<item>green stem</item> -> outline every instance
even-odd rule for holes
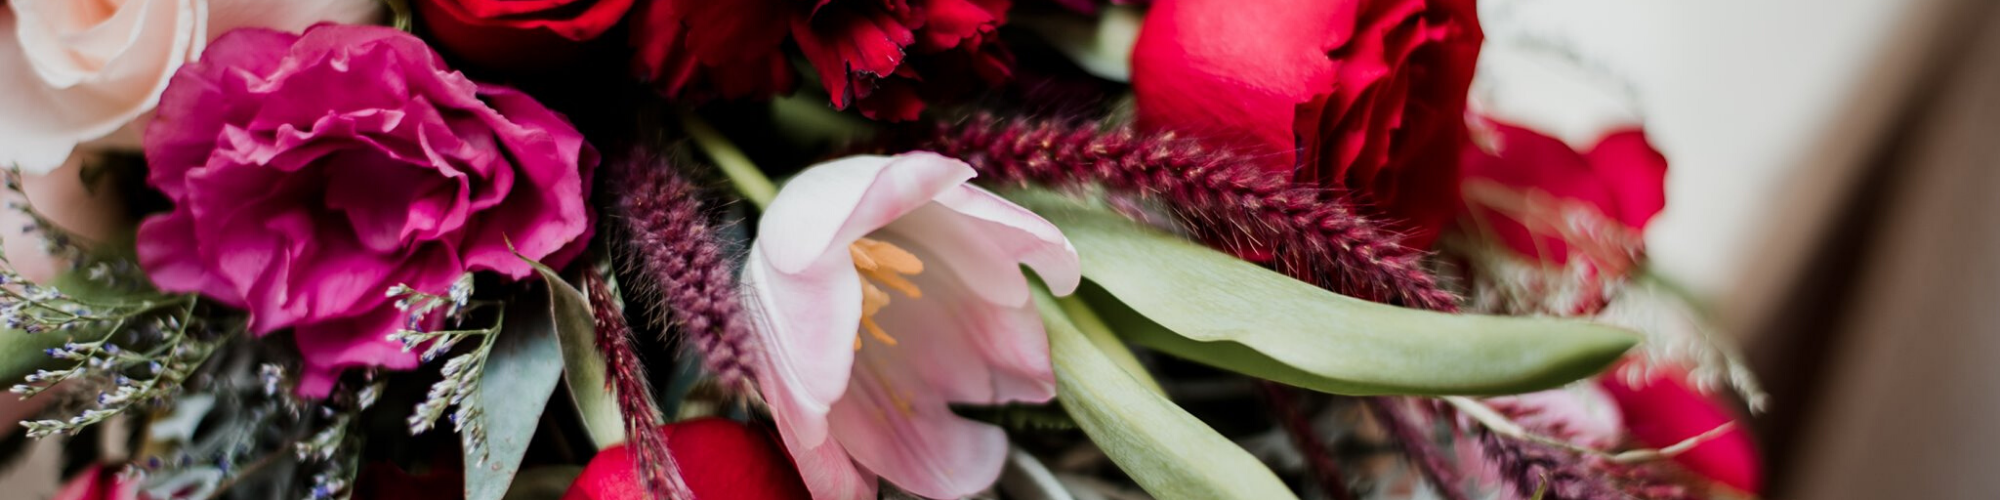
[[[1062,310],[1080,332],[1112,361],[1157,394],[1165,395],[1164,389],[1139,362],[1130,350],[1110,329],[1086,302],[1076,295],[1072,295],[1055,299]]]
[[[683,127],[697,145],[726,175],[739,193],[761,210],[769,205],[777,192],[775,185],[745,154],[722,134],[693,112],[682,109],[681,120]]]

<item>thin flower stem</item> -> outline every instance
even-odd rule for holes
[[[1698,435],[1687,438],[1670,446],[1657,449],[1642,449],[1613,453],[1573,444],[1566,441],[1535,434],[1478,401],[1463,396],[1446,396],[1441,398],[1465,415],[1479,422],[1492,432],[1502,436],[1549,446],[1580,454],[1601,457],[1614,463],[1627,464],[1670,458],[1718,437],[1734,427],[1734,422],[1727,422]]]
[[[770,204],[777,192],[775,185],[741,150],[699,116],[684,109],[681,113],[681,124],[694,142],[725,174],[739,193],[761,210]]]
[[[1166,391],[1152,376],[1087,303],[1075,295],[1057,298],[1057,302],[1079,331],[1112,361],[1157,394],[1165,395]]]

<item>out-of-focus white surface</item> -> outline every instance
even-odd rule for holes
[[[1923,72],[1951,0],[1485,0],[1480,7],[1489,41],[1482,55],[1481,82],[1475,96],[1489,113],[1541,128],[1580,146],[1589,144],[1606,125],[1640,120],[1670,162],[1667,210],[1648,228],[1648,245],[1655,263],[1666,275],[1682,281],[1716,305],[1723,325],[1739,332],[1759,325],[1788,285],[1884,129]]]

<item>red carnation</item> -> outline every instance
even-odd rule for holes
[[[1345,189],[1407,232],[1406,245],[1425,247],[1454,215],[1458,151],[1465,138],[1464,109],[1481,37],[1473,0],[1161,0],[1149,11],[1133,55],[1133,81],[1140,127],[1177,131],[1265,158],[1269,172],[1300,182]]]
[[[995,30],[1004,23],[1010,0],[746,0],[738,2],[711,2],[696,0],[661,0],[640,5],[632,30],[635,71],[663,94],[675,99],[758,98],[789,91],[798,79],[784,51],[787,39],[793,41],[816,72],[836,107],[856,106],[868,117],[890,120],[914,120],[927,102],[956,99],[971,91],[1011,77],[1011,57],[997,41]]]

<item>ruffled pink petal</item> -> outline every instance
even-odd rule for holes
[[[826,441],[826,415],[846,389],[853,361],[852,341],[860,325],[862,300],[858,275],[846,250],[822,255],[820,260],[799,273],[785,273],[772,267],[768,259],[769,242],[754,242],[742,276],[757,342],[761,346],[759,384],[774,415],[783,415],[779,422],[787,437],[805,447],[816,447]],[[765,220],[772,220],[768,211]]]
[[[209,298],[233,307],[243,307],[243,300],[237,290],[207,271],[195,239],[186,236],[194,233],[192,216],[186,211],[176,211],[150,217],[140,225],[135,243],[139,263],[156,287],[164,291],[182,293],[200,293]]]
[[[963,162],[925,151],[894,156],[855,156],[816,165],[795,176],[775,198],[761,219],[757,238],[774,271],[799,274],[831,252],[846,257],[846,247],[859,238],[884,227],[971,179],[977,174]]]
[[[864,347],[846,397],[836,404],[829,418],[836,438],[855,462],[904,490],[926,498],[962,498],[978,492],[997,480],[1006,456],[1007,441],[1004,431],[994,426],[969,420],[954,414],[939,394],[927,387],[927,381],[907,364],[905,353],[879,345]]]
[[[395,332],[405,316],[387,303],[355,318],[314,323],[297,327],[293,335],[303,359],[297,393],[308,398],[326,397],[345,369],[372,366],[403,370],[412,369],[419,365],[420,355],[414,350],[405,353],[400,343],[388,340],[386,335]]]
[[[507,201],[480,214],[483,230],[471,231],[465,245],[465,265],[474,270],[490,270],[518,279],[529,275],[533,270],[514,253],[557,268],[566,265],[585,245],[592,230],[586,190],[600,156],[565,118],[535,101],[526,94],[510,88],[482,84],[477,96],[493,110],[481,114],[512,160],[520,167],[514,173],[523,177],[513,183],[520,188],[507,188]]]
[[[298,39],[298,35],[266,30],[244,29],[225,34],[212,49],[204,53],[202,62],[188,67],[174,76],[176,92],[163,95],[156,116],[144,133],[150,185],[162,191],[169,199],[179,202],[185,197],[185,184],[190,172],[206,165],[220,135],[231,121],[255,114],[263,104],[254,99],[236,99],[228,96],[250,95],[250,88],[264,83],[257,75],[269,75],[280,65],[286,53],[273,48],[289,46]]]

